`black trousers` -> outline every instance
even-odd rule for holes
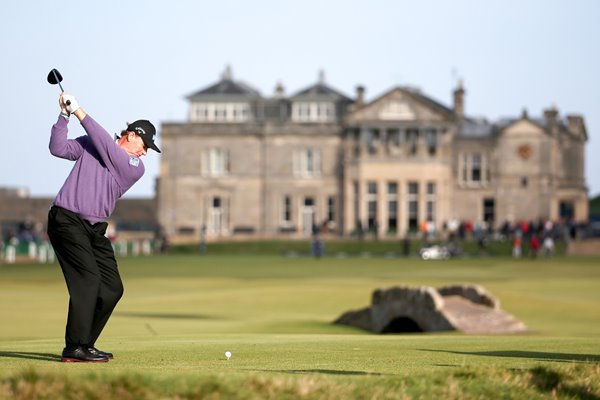
[[[117,303],[123,294],[123,288],[114,253],[110,241],[104,236],[107,226],[105,222],[92,224],[82,219],[78,214],[54,205],[49,211],[48,222],[48,234],[63,273],[70,296],[66,329],[65,340],[67,347],[82,345],[93,346],[101,333]]]

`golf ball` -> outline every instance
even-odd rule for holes
[[[226,350],[225,355],[227,358],[228,359],[231,357],[232,353],[228,351],[227,352]]]

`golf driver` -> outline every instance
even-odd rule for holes
[[[53,85],[58,84],[61,90],[61,92],[65,92],[61,84],[63,78],[59,71],[57,69],[53,68],[49,73],[47,77],[48,84],[49,83]],[[70,100],[66,100],[66,105],[70,105]]]

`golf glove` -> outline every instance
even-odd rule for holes
[[[64,94],[63,96],[63,100],[67,111],[71,114],[75,112],[76,110],[80,108],[76,99],[74,96],[68,94]]]

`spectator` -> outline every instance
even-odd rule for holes
[[[547,256],[552,256],[552,255],[554,251],[554,241],[551,235],[547,235],[544,239],[543,244],[544,255]]]
[[[536,258],[539,250],[540,245],[539,240],[537,235],[533,234],[532,233],[530,240],[530,254],[531,258]]]
[[[519,234],[514,235],[513,243],[513,247],[512,252],[513,258],[520,258],[522,253],[522,238],[520,232],[521,231],[517,231]]]
[[[402,240],[402,253],[404,257],[409,257],[410,255],[411,242],[410,237],[408,232],[407,232]]]

